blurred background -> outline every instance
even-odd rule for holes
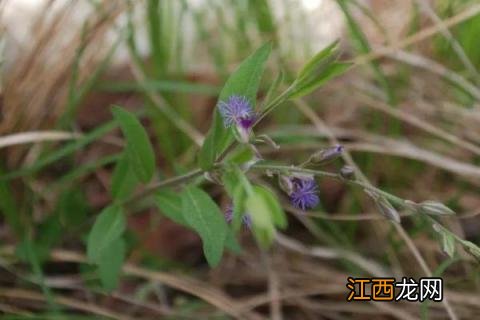
[[[373,185],[411,201],[435,200],[445,203],[458,214],[440,221],[461,238],[480,244],[480,2],[463,0],[124,0],[4,0],[0,4],[0,309],[6,319],[57,318],[178,319],[479,319],[480,315],[480,268],[478,262],[460,248],[452,257],[443,252],[440,236],[425,220],[410,215],[401,221],[408,235],[401,235],[375,210],[375,204],[359,190],[331,180],[320,180],[321,207],[303,214],[285,205],[290,225],[266,256],[259,251],[247,229],[242,232],[242,254],[226,254],[219,267],[210,270],[204,261],[199,236],[171,221],[146,203],[132,209],[128,216],[128,253],[119,287],[110,294],[103,291],[84,258],[85,240],[97,213],[112,201],[109,191],[114,163],[122,150],[123,140],[119,130],[111,130],[111,107],[114,103],[140,115],[152,139],[157,159],[156,179],[171,177],[195,168],[199,142],[208,130],[217,97],[226,78],[243,59],[268,40],[274,44],[258,97],[262,100],[280,72],[284,73],[283,87],[288,85],[306,61],[337,38],[340,42],[341,59],[355,63],[349,71],[303,99],[282,104],[255,131],[268,134],[281,149],[261,148],[263,157],[297,165],[315,151],[339,141]],[[443,277],[447,303],[381,302],[346,302],[348,276],[407,276],[417,279],[429,274]],[[229,202],[219,186],[205,183],[205,188],[223,208]],[[327,169],[338,170],[342,163],[334,162]]]

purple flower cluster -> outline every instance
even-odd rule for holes
[[[242,96],[233,95],[228,98],[227,102],[221,101],[218,105],[219,111],[223,119],[224,125],[227,129],[232,126],[236,126],[240,129],[247,131],[251,129],[256,119],[256,115],[250,103],[247,98]]]
[[[305,210],[313,208],[319,204],[318,188],[316,183],[313,178],[301,177],[303,178],[296,177],[291,178],[292,186],[292,190],[290,194],[289,194],[292,205],[301,210]]]
[[[225,220],[230,224],[233,220],[233,206],[231,205],[229,205],[225,211]],[[250,228],[251,228],[252,222],[250,215],[247,213],[245,213],[242,218],[242,222],[245,227]]]

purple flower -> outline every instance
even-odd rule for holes
[[[228,98],[227,102],[221,101],[218,106],[219,110],[224,122],[224,126],[228,128],[234,125],[244,130],[250,129],[253,125],[255,121],[256,117],[255,113],[248,99],[242,96],[233,95]]]
[[[225,211],[225,220],[230,224],[233,220],[233,206],[231,205],[229,205]],[[247,213],[245,213],[242,218],[242,222],[245,227],[250,228],[251,228],[252,222],[250,215]]]
[[[302,178],[294,177],[293,179],[292,177],[293,191],[289,194],[292,205],[299,209],[304,210],[310,209],[318,205],[319,203],[318,189],[315,180],[312,178]]]

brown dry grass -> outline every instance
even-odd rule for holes
[[[207,303],[197,311],[197,318],[212,316],[219,310],[237,319],[266,319],[344,319],[346,311],[358,319],[419,319],[418,303],[377,303],[357,304],[345,302],[345,283],[352,267],[372,276],[409,274],[417,278],[430,273],[446,259],[435,240],[427,234],[410,239],[401,229],[394,231],[374,211],[372,203],[364,200],[359,201],[362,212],[355,216],[344,214],[352,204],[344,187],[328,182],[322,182],[322,189],[339,214],[321,211],[303,215],[291,209],[291,228],[288,234],[280,235],[274,248],[268,255],[261,256],[249,237],[245,235],[245,252],[239,257],[230,256],[215,270],[198,269],[188,277],[177,272],[159,272],[139,266],[134,254],[123,268],[127,279],[119,290],[109,296],[91,290],[77,274],[48,274],[45,281],[58,291],[55,300],[69,309],[120,319],[180,317],[170,302],[185,293]],[[293,129],[291,133],[333,141],[342,140],[351,153],[374,153],[377,165],[364,174],[373,182],[381,184],[393,168],[386,157],[414,160],[425,165],[420,178],[418,171],[400,173],[410,179],[410,185],[397,188],[403,197],[415,200],[434,198],[443,199],[455,192],[460,184],[468,186],[458,196],[458,201],[464,210],[459,217],[446,219],[444,224],[464,238],[478,235],[480,201],[474,188],[479,186],[480,169],[474,160],[480,155],[478,143],[480,118],[478,103],[470,109],[459,108],[445,92],[445,84],[434,81],[437,77],[452,77],[450,70],[439,68],[426,58],[430,53],[430,48],[422,48],[413,57],[399,54],[398,50],[420,43],[442,31],[439,25],[429,25],[413,36],[405,37],[405,26],[399,18],[391,22],[396,32],[389,37],[400,40],[387,47],[379,45],[374,52],[356,59],[359,66],[381,58],[387,69],[397,62],[419,68],[412,71],[412,83],[396,110],[385,104],[381,94],[359,67],[347,76],[332,83],[318,99],[295,104],[309,124]],[[68,104],[71,77],[78,50],[82,48],[77,84],[79,88],[98,67],[109,48],[105,46],[109,31],[126,8],[121,1],[101,1],[99,9],[90,14],[83,28],[71,29],[70,21],[75,15],[75,5],[68,5],[52,14],[48,5],[32,24],[32,41],[23,45],[9,65],[2,88],[2,119],[0,123],[0,135],[53,129]],[[450,307],[450,318],[473,319],[480,313],[478,285],[465,277],[479,269],[476,261],[462,251],[456,264],[445,275],[447,304],[430,304],[431,319],[446,319]],[[15,280],[8,279],[0,289],[0,310],[11,313],[30,313],[43,309],[46,298],[35,288],[8,288]],[[313,220],[358,221],[361,236],[354,250],[311,244],[324,242],[324,236]],[[49,264],[53,271],[86,262],[75,244],[71,250],[53,250]],[[111,171],[103,168],[82,182],[103,204],[109,200],[106,190]],[[379,131],[385,131],[395,118],[405,129],[401,137],[387,137],[371,131],[369,118],[373,111],[381,114],[385,124]],[[261,150],[263,154],[271,153],[273,157],[284,158],[294,153],[319,148],[319,142],[282,146],[281,151]],[[9,272],[19,279],[25,278],[10,246],[4,247],[2,253],[9,261]],[[142,300],[134,298],[135,290],[147,284],[157,288],[158,295]],[[9,148],[5,156],[12,169],[28,150]],[[183,250],[191,245],[189,237],[184,247],[170,239],[161,239],[169,246]],[[167,103],[152,93],[151,97],[160,107]],[[142,80],[141,72],[133,66],[135,80]],[[408,243],[394,249],[384,238],[396,243]],[[460,22],[458,16],[444,22],[452,25]],[[372,34],[367,27],[367,34],[374,39],[382,38],[380,34]],[[103,145],[92,152],[97,156],[104,152]],[[199,133],[194,129],[191,140],[199,141]],[[55,206],[50,202],[45,196],[46,208]],[[187,234],[178,228],[178,239]],[[150,229],[152,233],[163,231],[160,227]],[[392,13],[386,10],[381,17],[390,17]],[[466,86],[475,95],[479,89]],[[0,25],[3,31],[8,33],[8,26]],[[478,13],[480,6],[476,5],[472,10]],[[49,181],[41,181],[39,190]],[[466,20],[471,11],[460,17]],[[92,110],[91,117],[98,116]]]

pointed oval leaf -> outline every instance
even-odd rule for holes
[[[165,215],[173,221],[189,229],[193,229],[187,222],[183,216],[182,211],[182,196],[174,191],[166,189],[158,192],[154,196],[156,205],[161,211]],[[241,248],[236,239],[235,235],[231,229],[227,227],[227,233],[225,241],[225,247],[229,249],[232,253],[237,253],[241,252]]]
[[[275,225],[282,229],[286,228],[287,224],[287,219],[285,213],[280,204],[276,196],[272,191],[267,188],[263,186],[255,186],[254,191],[260,194],[264,199],[270,211],[271,216]]]
[[[165,189],[155,193],[154,198],[156,206],[160,209],[163,214],[173,221],[177,223],[186,227],[191,228],[183,216],[182,209],[182,195],[171,190]]]
[[[120,238],[113,242],[104,250],[104,254],[97,260],[98,269],[98,273],[102,284],[106,291],[109,292],[115,289],[118,285],[120,275],[123,263],[125,259],[125,242],[123,238]]]
[[[148,137],[148,135],[138,119],[131,113],[119,107],[114,106],[112,110],[114,117],[118,122],[127,141],[126,152],[129,159],[132,170],[142,182],[146,183],[152,178],[155,168],[155,158],[153,148]]]
[[[256,96],[264,69],[265,63],[271,51],[271,44],[267,43],[260,48],[242,62],[236,70],[231,75],[226,82],[219,96],[219,101],[226,101],[230,96],[235,95],[244,96],[249,100],[253,107],[255,106]],[[216,159],[226,148],[233,139],[233,134],[231,129],[224,127],[219,111],[215,108],[212,125],[208,133],[199,155],[199,164],[202,169],[209,169],[213,164]]]
[[[194,186],[189,186],[182,192],[182,212],[185,220],[200,236],[202,240],[204,253],[207,260],[210,266],[214,266],[218,264],[222,256],[224,246],[227,234],[227,226],[223,215],[218,207],[208,194],[202,190]]]
[[[90,262],[96,263],[106,251],[113,242],[117,241],[125,230],[125,219],[122,208],[114,205],[106,208],[99,214],[89,234],[87,242],[87,255]]]
[[[269,207],[264,198],[258,193],[254,192],[248,196],[245,202],[246,211],[247,210],[251,216],[252,220],[252,230],[258,242],[262,248],[268,248],[271,244],[274,238],[276,231],[269,211]]]
[[[330,80],[342,74],[350,68],[352,64],[348,63],[333,62],[320,71],[316,74],[308,76],[304,80],[300,81],[296,84],[289,97],[293,99],[294,98],[299,98],[308,94],[320,87]]]
[[[324,65],[329,59],[331,57],[336,53],[337,47],[339,41],[336,40],[319,52],[307,62],[298,74],[297,79],[301,81],[301,80],[315,72],[318,68]]]
[[[111,185],[111,195],[114,200],[122,200],[126,198],[134,189],[137,183],[137,178],[132,169],[130,165],[130,161],[127,155],[123,154],[120,158],[116,165],[112,176]]]

